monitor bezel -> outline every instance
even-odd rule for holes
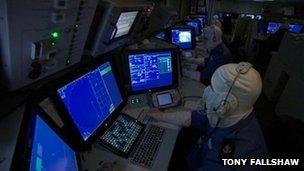
[[[25,109],[21,123],[16,145],[11,166],[10,165],[10,170],[29,170],[31,162],[31,158],[33,145],[33,140],[35,132],[36,118],[39,116],[48,126],[51,129],[56,133],[58,137],[62,139],[65,143],[68,146],[75,152],[75,156],[77,164],[78,170],[82,170],[80,156],[79,151],[76,146],[73,146],[73,144],[69,143],[68,139],[65,135],[64,131],[58,127],[43,109],[37,104],[33,103],[34,99],[33,100],[29,99],[25,106]]]
[[[169,33],[168,35],[170,36],[168,36],[170,40],[168,41],[172,44],[176,46],[180,49],[185,50],[191,50],[195,49],[196,45],[196,38],[195,29],[193,27],[187,26],[176,26],[169,29]],[[189,30],[191,30],[191,37],[192,35],[191,40],[192,38],[191,44],[192,42],[192,47],[190,48],[182,48],[178,45],[173,43],[172,40],[172,30],[174,29]]]
[[[121,14],[127,12],[136,12],[136,11],[138,12],[132,24],[131,28],[130,28],[128,33],[124,35],[117,37],[114,36],[117,34],[117,33],[113,35],[113,39],[112,36],[112,32],[113,34],[114,30],[109,34],[111,34],[109,38],[110,39],[110,43],[112,43],[119,40],[129,37],[134,30],[135,28],[135,26],[138,22],[140,18],[141,12],[142,14],[142,9],[136,8],[138,9],[128,9],[119,11],[119,15],[118,15],[116,20],[115,22],[115,26],[116,26],[118,21]]]
[[[126,91],[128,95],[132,95],[150,92],[156,92],[162,90],[170,89],[175,88],[178,86],[178,65],[177,67],[178,62],[178,58],[176,48],[162,48],[160,49],[152,49],[146,50],[148,49],[136,50],[130,50],[125,53],[125,62],[127,67],[126,76],[127,81],[128,85],[126,89]],[[131,80],[130,73],[129,59],[129,55],[140,54],[146,53],[163,52],[167,52],[165,51],[169,51],[171,52],[172,66],[172,85],[159,87],[155,88],[139,90],[135,91],[132,90]]]
[[[73,74],[69,77],[66,77],[62,79],[57,83],[55,88],[53,90],[51,96],[51,98],[56,108],[61,115],[62,120],[69,126],[69,131],[73,131],[74,135],[75,142],[79,147],[82,151],[87,149],[90,145],[96,141],[101,134],[106,131],[109,126],[114,122],[119,113],[123,108],[126,104],[126,98],[125,93],[124,93],[119,80],[117,70],[112,59],[108,58],[104,58],[104,59],[100,61],[96,60],[94,64],[88,68],[83,71],[79,71],[78,73]],[[122,100],[122,101],[112,113],[91,135],[87,140],[84,140],[76,125],[65,106],[58,93],[57,90],[65,85],[86,74],[96,69],[100,66],[106,63],[107,62],[109,62],[112,68],[112,71],[114,75],[119,90],[121,94]]]
[[[186,22],[197,22],[199,27],[198,30],[198,32],[199,30],[198,35],[196,34],[196,30],[195,32],[194,30],[195,36],[198,36],[202,34],[201,28],[202,29],[201,21],[199,19],[195,19],[191,18],[193,19],[188,19],[184,20],[184,24],[187,26],[193,27],[191,26],[186,24]]]

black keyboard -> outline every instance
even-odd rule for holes
[[[133,163],[144,167],[148,167],[148,168],[152,166],[157,153],[162,141],[163,137],[165,133],[165,129],[161,127],[151,125],[145,135],[132,157],[131,160]]]

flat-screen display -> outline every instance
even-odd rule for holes
[[[30,166],[30,171],[77,171],[78,169],[77,161],[75,152],[47,125],[41,118],[37,115],[35,120],[34,133],[32,140],[32,146]]]
[[[276,32],[278,31],[282,24],[283,23],[275,22],[270,22],[268,23],[267,34],[272,35]]]
[[[163,31],[155,35],[155,37],[161,39],[161,40],[165,40],[165,32]]]
[[[174,29],[174,27],[171,31],[171,42],[176,45],[177,45],[182,49],[192,49],[193,47],[192,33],[191,29]]]
[[[198,36],[201,34],[201,24],[200,20],[196,19],[198,20],[189,20],[185,21],[185,24],[194,28],[195,30],[195,35]]]
[[[132,11],[128,12],[122,12],[120,15],[118,20],[116,24],[117,30],[115,35],[115,29],[112,33],[111,39],[112,38],[116,38],[127,35],[129,32],[135,20],[138,13],[138,11]]]
[[[106,62],[93,71],[89,72],[82,76],[65,85],[57,90],[58,94],[66,109],[69,115],[72,119],[84,141],[86,141],[106,120],[113,112],[123,101],[119,88],[114,75],[112,71],[112,68],[109,62]]]
[[[158,88],[162,87],[171,86],[173,83],[172,60],[172,56],[171,51],[160,51],[156,52],[150,52],[137,54],[129,54],[128,58],[131,88],[133,92],[145,90],[149,90]]]
[[[302,24],[290,24],[288,28],[289,31],[293,33],[298,33],[296,34],[301,33],[303,32],[303,27],[304,25]]]

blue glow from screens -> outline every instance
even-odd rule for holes
[[[197,21],[186,21],[186,25],[190,26],[195,28],[195,32],[196,36],[199,36],[200,34],[200,30],[201,28],[200,23],[197,19]]]
[[[162,52],[156,52],[137,54],[129,55],[130,77],[131,81],[132,91],[148,90],[156,88],[168,86],[172,85],[173,80],[172,77],[172,59],[171,52],[169,51],[166,51]]]
[[[154,36],[157,38],[164,40],[165,38],[165,33],[163,32],[161,32],[156,35]]]
[[[302,32],[303,28],[303,25],[301,24],[290,24],[288,30],[293,33],[297,33],[297,34]]]
[[[193,48],[192,37],[192,35],[191,30],[179,29],[172,29],[171,32],[172,32],[171,35],[172,35],[171,40],[173,44],[177,45],[182,49],[189,49]]]
[[[269,22],[267,30],[267,34],[273,35],[276,31],[277,32],[282,24],[281,23],[273,22]]]
[[[77,171],[78,169],[77,163],[76,156],[75,152],[52,130],[38,115],[36,118],[32,149],[31,158],[30,171],[51,171],[58,170],[73,171]]]
[[[107,62],[96,69],[73,81],[61,88],[57,91],[67,110],[76,125],[77,128],[84,140],[87,140],[92,134],[110,115],[121,103],[123,101],[116,81],[109,62]]]

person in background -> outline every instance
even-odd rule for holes
[[[197,69],[197,67],[183,67],[183,76],[199,81],[201,81],[205,86],[210,85],[210,83],[211,77],[215,70],[222,65],[229,63],[234,62],[234,60],[229,50],[222,40],[222,36],[223,34],[220,28],[216,26],[210,26],[203,30],[204,31],[203,35],[204,39],[200,46],[204,46],[202,47],[197,47],[198,51],[199,49],[203,49],[205,48],[207,52],[207,56],[203,55],[203,57],[199,57],[199,53],[197,53],[197,58],[189,58],[185,59],[186,63],[188,62],[189,63],[196,64],[203,67]]]
[[[243,167],[231,166],[224,166],[221,159],[238,158],[244,159],[247,158],[267,158],[267,149],[261,129],[253,110],[253,106],[260,94],[262,89],[262,82],[259,73],[248,63],[243,62],[238,64],[227,64],[222,66],[216,70],[212,77],[211,86],[206,87],[203,94],[203,99],[205,102],[206,109],[201,111],[186,111],[168,112],[164,113],[155,109],[151,110],[148,114],[152,117],[162,121],[183,127],[178,136],[170,164],[169,170],[219,170],[223,171],[228,170],[249,170],[252,166],[247,165]]]
[[[222,24],[220,20],[219,21],[219,16],[218,15],[214,15],[212,18],[211,23],[211,25],[214,25],[220,28],[221,30],[222,28]]]

